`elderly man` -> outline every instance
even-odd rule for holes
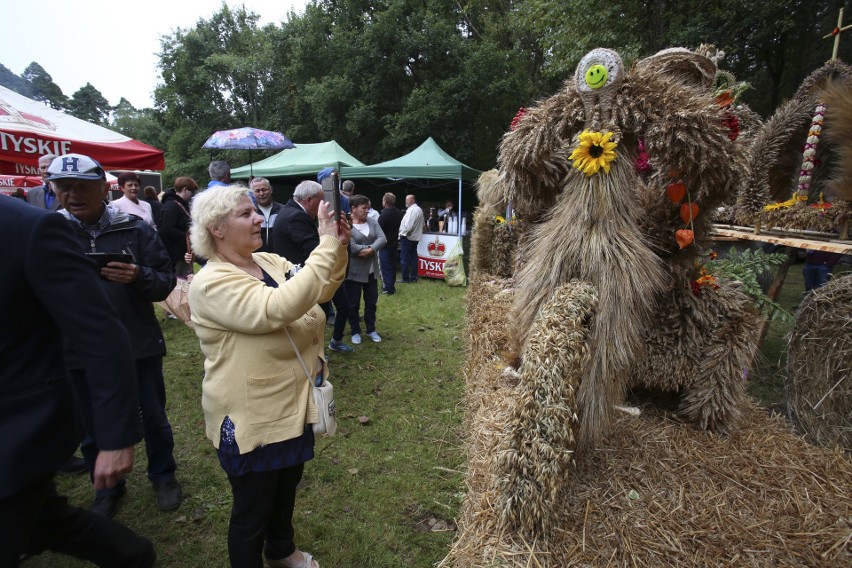
[[[137,174],[133,172],[124,172],[118,176],[117,181],[123,196],[111,203],[113,207],[125,213],[135,215],[141,218],[147,223],[156,229],[152,207],[147,201],[140,199],[141,180]]]
[[[224,161],[212,161],[208,167],[208,172],[211,179],[207,186],[209,188],[218,185],[228,185],[231,183],[231,179],[230,175],[231,169],[228,163]]]
[[[263,222],[261,226],[261,234],[263,245],[257,252],[273,252],[273,228],[277,217],[280,211],[282,204],[273,200],[273,192],[271,184],[267,178],[261,177],[254,177],[250,183],[250,188],[254,193],[256,200],[256,210],[263,218]]]
[[[48,169],[48,180],[54,183],[57,195],[65,210],[61,211],[74,233],[80,250],[96,258],[99,253],[126,255],[128,260],[112,258],[100,259],[99,270],[103,290],[129,332],[133,347],[139,399],[148,463],[148,477],[155,489],[157,507],[164,512],[178,508],[182,500],[181,489],[174,476],[176,465],[173,455],[174,444],[172,430],[165,411],[166,396],[162,368],[162,359],[166,352],[163,337],[151,303],[164,300],[174,287],[176,282],[169,256],[155,230],[145,222],[105,204],[104,198],[107,187],[103,169],[90,157],[78,154],[67,154],[54,159]],[[109,517],[114,514],[120,497],[126,492],[123,479],[114,488],[96,489],[96,498],[90,509]],[[80,448],[92,472],[99,449],[92,417],[84,413],[82,417],[86,436]],[[69,352],[67,362],[76,384],[85,384],[86,371],[73,352]],[[91,395],[86,389],[78,389],[78,397],[85,408]]]
[[[15,568],[22,554],[37,554],[46,549],[94,562],[97,566],[147,568],[154,563],[155,554],[151,542],[115,521],[68,504],[67,499],[57,494],[53,480],[57,471],[81,440],[72,390],[63,353],[63,339],[73,351],[83,371],[71,379],[85,382],[81,387],[91,394],[80,409],[94,420],[92,434],[100,449],[95,460],[93,480],[96,488],[111,487],[132,470],[135,444],[143,438],[138,416],[138,399],[130,338],[98,282],[94,263],[86,259],[63,217],[10,199],[0,199],[0,236],[5,248],[0,258],[0,309],[7,324],[0,326],[0,430],[8,434],[0,445],[0,566]]]
[[[407,208],[400,225],[399,233],[402,283],[412,283],[417,281],[417,246],[424,229],[424,216],[421,208],[417,204],[414,194],[408,194],[405,201]]]
[[[292,198],[281,208],[273,228],[273,252],[296,264],[303,265],[313,249],[319,244],[319,236],[316,224],[317,212],[320,203],[323,199],[323,189],[319,183],[307,180],[297,185]],[[348,297],[344,286],[341,286],[332,299],[333,303],[338,315],[335,319],[333,335],[329,348],[334,351],[350,353],[355,349],[342,341],[349,307]],[[328,316],[330,306],[326,304],[322,306]]]
[[[60,204],[50,183],[43,181],[43,185],[36,187],[30,189],[27,194],[27,202],[37,207],[54,211],[59,209]],[[38,165],[39,173],[44,181],[45,180],[47,167],[56,156],[52,154],[48,154],[40,157],[38,161]]]

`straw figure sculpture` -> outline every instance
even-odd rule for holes
[[[495,455],[501,527],[535,536],[551,533],[568,469],[606,436],[628,390],[665,391],[677,395],[676,416],[701,428],[725,434],[734,428],[743,394],[744,374],[756,348],[757,311],[735,283],[715,280],[702,269],[702,247],[711,222],[708,213],[733,194],[748,160],[744,148],[733,140],[727,109],[712,95],[716,66],[706,47],[696,52],[675,48],[639,61],[628,72],[616,52],[597,48],[584,57],[562,91],[521,114],[500,143],[498,176],[479,187],[493,205],[509,203],[529,225],[519,238],[513,297],[509,379],[517,383],[512,419]]]
[[[837,145],[850,136],[852,68],[838,59],[825,64],[806,78],[793,97],[779,107],[757,132],[752,143],[750,155],[752,161],[738,191],[736,220],[739,224],[758,227],[817,230],[836,233],[847,227],[852,214],[852,157],[849,149],[837,151]],[[841,238],[848,238],[848,229]]]
[[[788,344],[788,370],[785,386],[790,417],[812,442],[829,447],[836,445],[852,454],[852,273],[831,279],[825,286],[814,290],[804,298],[797,313],[797,319]]]

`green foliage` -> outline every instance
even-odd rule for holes
[[[209,135],[218,130],[248,126],[278,130],[279,126],[264,109],[267,89],[271,89],[271,43],[272,27],[262,28],[257,27],[258,16],[242,7],[233,10],[224,4],[209,20],[199,20],[193,29],[179,30],[161,39],[160,67],[164,82],[154,92],[157,116],[168,134],[165,146],[167,158],[166,178],[189,174],[201,183],[207,175],[203,168],[184,169],[189,165],[211,160],[208,152],[200,148]],[[226,155],[214,159],[229,159]]]
[[[112,109],[108,102],[103,96],[100,91],[89,83],[85,83],[87,84],[74,93],[67,103],[67,109],[70,114],[76,117],[90,122],[96,124],[106,124]]]
[[[783,322],[791,321],[793,316],[780,305],[768,297],[763,291],[759,281],[760,275],[772,271],[773,267],[783,264],[786,260],[786,255],[777,253],[768,254],[758,249],[746,249],[739,251],[733,246],[724,258],[720,257],[706,265],[710,273],[714,276],[740,282],[744,292],[754,298],[755,304],[764,316],[773,320],[779,317]]]
[[[126,99],[122,97],[118,104],[114,107],[111,117],[110,127],[120,133],[155,147],[163,149],[167,143],[156,111],[151,108],[137,109]]]

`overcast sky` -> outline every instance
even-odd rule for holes
[[[32,61],[39,63],[68,97],[88,82],[98,89],[113,106],[124,96],[137,108],[151,107],[154,87],[161,80],[157,66],[161,36],[171,34],[176,28],[193,28],[199,19],[208,19],[221,8],[223,0],[75,0],[17,0],[4,2],[3,11],[5,47],[0,54],[0,62],[19,76]],[[226,0],[226,4],[232,7],[243,5],[260,16],[259,25],[282,22],[293,8],[298,13],[303,13],[308,0]]]

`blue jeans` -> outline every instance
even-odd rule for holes
[[[819,264],[805,263],[803,267],[803,275],[806,292],[824,285],[828,282],[832,273],[832,267],[825,264]]]
[[[418,241],[413,241],[401,236],[400,241],[401,270],[403,282],[413,282],[417,280],[417,247]]]
[[[368,282],[363,283],[350,280],[346,280],[346,286],[349,297],[350,309],[348,318],[353,335],[361,333],[359,314],[361,295],[363,290],[363,294],[365,307],[364,312],[364,321],[367,334],[371,333],[375,331],[376,315],[376,311],[378,296],[377,281],[374,274],[369,274]]]
[[[395,293],[395,283],[397,268],[399,261],[399,253],[397,243],[383,247],[379,252],[379,256],[383,291],[387,293]]]
[[[142,359],[136,360],[137,381],[140,406],[140,415],[143,426],[146,453],[148,460],[147,476],[156,487],[174,477],[176,463],[173,456],[174,440],[171,426],[165,411],[166,398],[161,355]],[[83,417],[85,436],[80,446],[91,475],[94,470],[95,461],[99,450],[92,436],[92,416]],[[108,494],[120,491],[123,479],[115,488],[98,491],[98,494]],[[85,401],[88,393],[78,389],[78,396]],[[76,370],[71,373],[82,373],[82,370]],[[75,385],[86,381],[74,381]]]

